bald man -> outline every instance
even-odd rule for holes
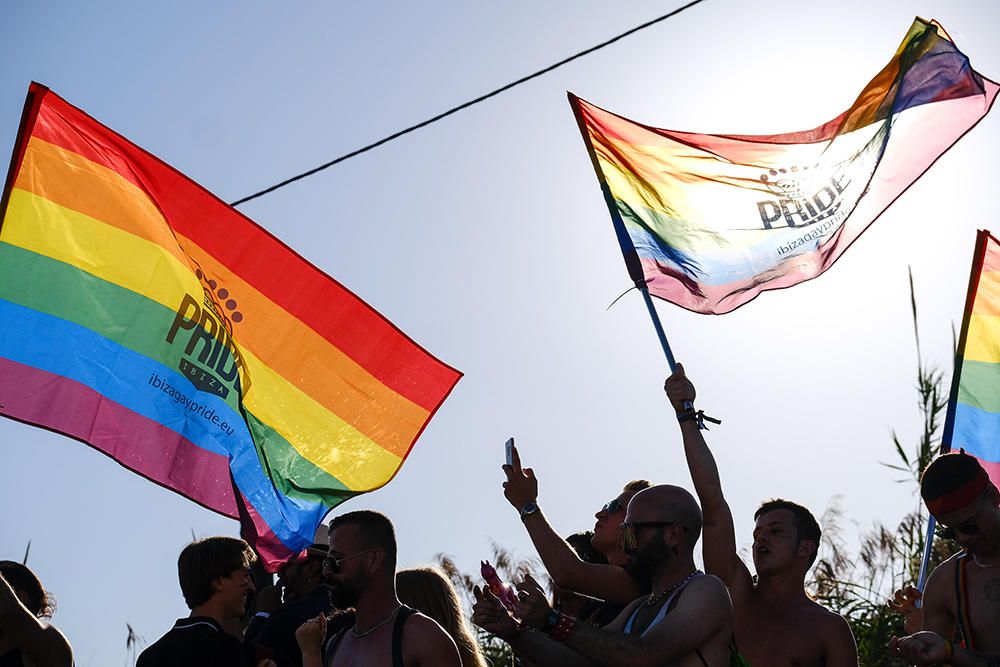
[[[724,584],[718,578],[702,574],[694,565],[693,551],[702,527],[701,511],[692,495],[678,486],[660,485],[638,492],[629,503],[622,529],[623,542],[637,572],[652,581],[652,592],[633,601],[605,628],[594,627],[551,609],[540,586],[530,578],[519,586],[521,598],[514,611],[523,622],[520,626],[489,590],[475,589],[474,622],[510,644],[517,654],[540,666],[593,667],[662,667],[667,664],[688,667],[729,664],[732,641],[732,605]]]

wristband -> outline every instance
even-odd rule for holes
[[[716,419],[705,414],[703,410],[699,410],[695,411],[692,405],[691,409],[681,413],[677,413],[677,421],[682,424],[688,421],[695,421],[699,430],[708,430],[705,424],[705,420],[717,424],[721,424],[721,420]]]
[[[575,618],[563,613],[558,613],[558,619],[553,627],[548,632],[549,636],[554,640],[562,642],[566,640],[571,634],[576,622]],[[545,622],[548,624],[548,617]]]
[[[952,641],[944,639],[946,658],[945,662],[950,664],[953,658],[954,651],[954,647]]]
[[[552,608],[547,614],[544,620],[543,625],[540,629],[543,633],[548,634],[557,626],[560,616],[560,612]]]

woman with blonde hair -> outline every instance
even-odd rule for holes
[[[422,567],[402,570],[396,573],[396,592],[400,602],[419,611],[437,622],[454,640],[459,650],[463,667],[488,667],[484,657],[466,622],[458,596],[452,584],[440,570],[432,567]]]

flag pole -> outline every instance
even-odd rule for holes
[[[949,401],[939,454],[948,453],[951,449],[959,387],[969,325],[982,271],[986,248],[991,234],[985,230],[978,230],[971,271],[961,331],[955,356]],[[926,584],[927,572],[934,539],[935,517],[929,513],[928,524],[923,555],[918,576],[917,588],[922,592]]]
[[[641,293],[667,361],[671,373],[675,372],[676,364],[671,348],[646,285],[646,280],[639,258],[626,229],[617,204],[601,169],[577,98],[574,94],[567,92],[568,98],[601,188],[602,194],[612,220],[615,232],[629,275],[636,287]]]
[[[676,364],[669,342],[666,337],[664,330],[647,287],[643,284],[637,287],[642,295],[654,327],[667,361],[671,373],[674,373],[676,369]]]

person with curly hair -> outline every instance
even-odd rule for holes
[[[63,634],[54,626],[47,622],[54,611],[54,601],[51,595],[45,591],[37,576],[27,567],[13,561],[0,561],[0,667],[13,667],[43,665],[47,667],[73,667],[73,657],[71,645]]]

